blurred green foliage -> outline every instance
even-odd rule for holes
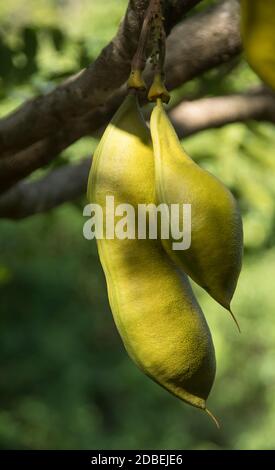
[[[83,218],[81,213],[85,200],[79,205],[68,204],[54,211],[19,222],[0,221],[0,320],[1,324],[0,427],[0,449],[91,449],[95,448],[178,449],[272,449],[275,445],[275,329],[273,312],[275,305],[274,283],[275,267],[274,231],[275,223],[275,159],[275,138],[274,125],[251,122],[202,132],[185,140],[185,148],[199,163],[220,177],[232,190],[240,202],[244,219],[245,237],[245,252],[244,267],[232,307],[241,324],[242,334],[238,335],[229,315],[196,286],[196,291],[212,331],[217,353],[218,374],[209,405],[222,422],[221,432],[217,431],[206,415],[181,403],[140,373],[127,356],[114,325],[108,303],[104,278],[98,259],[95,243],[84,239],[82,235]],[[0,117],[32,95],[50,90],[55,84],[91,61],[115,32],[126,5],[126,0],[11,0],[0,3]],[[260,82],[241,58],[232,64],[220,67],[185,85],[173,93],[173,102],[183,97],[209,96],[243,90]],[[96,139],[86,137],[62,153],[61,159],[74,161],[90,153],[96,145]]]

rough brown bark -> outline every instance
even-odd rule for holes
[[[240,22],[240,8],[238,0],[225,0],[190,18],[175,27],[167,41],[167,58],[166,63],[167,85],[170,90],[184,83],[207,70],[218,65],[228,61],[241,51]]]

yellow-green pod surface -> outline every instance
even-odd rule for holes
[[[242,38],[246,57],[248,62],[263,81],[275,90],[275,0],[241,0],[241,26]]]
[[[106,278],[110,305],[116,325],[129,355],[142,371],[174,395],[193,406],[205,409],[205,402],[213,383],[215,374],[215,354],[210,332],[205,319],[185,276],[180,274],[163,249],[158,240],[140,239],[107,239],[97,240],[100,259]],[[138,204],[155,203],[154,178],[154,163],[149,133],[139,111],[135,96],[129,94],[107,128],[95,153],[89,178],[88,197],[91,202],[98,204],[103,208],[104,218],[106,214],[106,196],[114,196],[116,204],[131,204],[136,210]]]
[[[164,248],[177,265],[183,269],[189,276],[209,293],[212,297],[229,310],[232,297],[235,290],[241,268],[242,256],[242,220],[235,199],[229,190],[215,177],[205,170],[199,167],[186,153],[180,143],[173,127],[166,114],[160,99],[158,99],[151,116],[150,125],[155,157],[155,171],[157,202],[168,204],[191,204],[191,245],[188,249],[175,251],[172,244],[175,240],[171,236],[169,240],[162,240]],[[180,226],[183,226],[183,213],[181,209],[180,214]]]

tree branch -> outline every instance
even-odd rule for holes
[[[97,107],[105,104],[108,99],[126,80],[130,71],[130,63],[137,46],[138,38],[144,14],[148,5],[148,0],[130,0],[127,11],[116,36],[102,51],[98,58],[87,68],[71,78],[47,95],[37,97],[27,102],[9,116],[0,120],[0,155],[5,156],[30,146],[36,142],[46,138],[51,134],[69,124],[70,120],[82,115]],[[176,2],[167,2],[167,16],[169,20],[166,25],[168,31],[175,23],[179,21],[181,16],[201,0],[176,0]],[[181,14],[177,17],[169,13],[175,6]]]
[[[241,52],[242,47],[240,33],[240,6],[238,0],[224,0],[219,3],[198,14],[191,17],[175,27],[167,41],[167,54],[166,67],[167,85],[169,89],[173,89],[206,71],[216,66],[229,61],[233,57]]]
[[[181,103],[170,111],[170,117],[180,137],[190,135],[205,129],[222,126],[234,122],[244,122],[252,119],[275,122],[275,95],[266,90],[257,89],[245,93],[204,99]],[[85,192],[87,183],[88,173],[91,162],[91,157],[78,164],[63,167],[53,171],[40,180],[33,182],[20,182],[0,197],[0,218],[18,219],[51,209],[67,201],[73,200]]]
[[[0,218],[19,219],[35,214],[47,211],[65,202],[74,200],[86,191],[88,173],[91,163],[91,157],[75,165],[67,165],[52,171],[44,177],[34,182],[23,181],[18,184],[1,196],[0,201]]]
[[[105,124],[106,120],[110,119],[118,104],[117,99],[121,100],[120,96],[116,96],[114,100],[110,100],[108,108],[101,107],[92,112],[85,115],[80,119],[75,120],[71,122],[62,129],[54,134],[50,137],[39,141],[28,148],[12,156],[0,160],[0,193],[4,192],[21,179],[27,176],[35,170],[46,165],[56,158],[59,153],[83,136],[89,134],[94,131],[99,127]]]
[[[260,88],[245,93],[218,97],[206,98],[188,102],[182,102],[170,111],[170,118],[180,138],[185,137],[206,129],[213,128],[217,128],[235,122],[245,122],[249,120],[266,121],[275,123],[275,94],[268,90]]]
[[[230,59],[240,52],[241,45],[239,31],[239,6],[237,0],[225,0],[218,5],[188,19],[174,29],[167,42],[167,62],[166,69],[167,81],[171,89],[175,87],[198,75],[198,74]],[[0,188],[4,191],[39,167],[46,164],[57,156],[59,152],[67,147],[73,142],[83,136],[93,132],[108,121],[119,105],[126,93],[126,89],[122,87],[105,105],[79,117],[72,119],[63,127],[57,126],[57,130],[49,137],[38,142],[24,150],[16,154],[0,160]]]

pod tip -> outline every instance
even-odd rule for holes
[[[220,430],[220,424],[218,420],[212,413],[209,409],[205,408],[205,411],[209,417],[213,420],[218,430],[219,428]]]
[[[239,333],[241,333],[241,330],[238,322],[233,312],[232,311],[230,306],[227,308],[233,319],[238,329]]]

